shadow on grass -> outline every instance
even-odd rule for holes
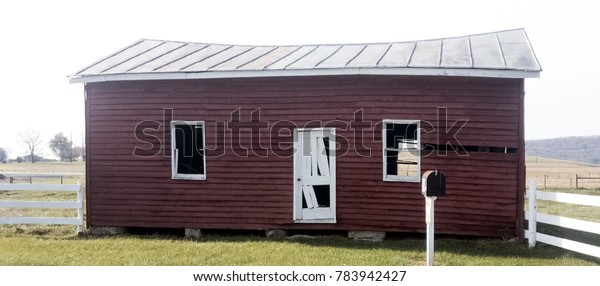
[[[507,242],[493,239],[469,238],[464,238],[449,236],[441,236],[435,240],[435,249],[436,253],[450,253],[462,256],[475,257],[518,258],[520,257],[538,259],[558,259],[567,256],[571,256],[592,263],[600,265],[600,260],[589,256],[543,244],[539,244],[533,249],[529,248],[526,242],[520,243]],[[317,238],[313,239],[301,239],[293,242],[309,245],[315,247],[338,247],[358,249],[383,249],[401,251],[416,251],[425,253],[426,250],[425,239],[404,239],[388,240],[381,242],[355,241],[349,240],[339,243],[338,239],[324,238],[322,239]]]
[[[540,223],[538,221],[537,228],[537,232],[558,237],[576,241],[600,247],[600,235],[593,233],[582,231],[570,229],[548,224]]]

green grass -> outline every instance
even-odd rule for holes
[[[600,208],[596,207],[588,206],[573,205],[548,201],[538,201],[537,208],[538,212],[548,214],[567,217],[572,218],[600,223]]]
[[[76,192],[59,192],[37,191],[30,191],[27,190],[23,191],[0,191],[0,200],[5,201],[74,201],[78,198]]]
[[[596,207],[562,203],[542,200],[538,200],[537,207],[538,212],[554,215],[561,216],[600,223],[600,208]],[[577,194],[586,195],[600,195],[600,191],[596,190],[582,189],[577,190],[571,189],[549,189],[542,191],[549,192],[556,192]],[[525,210],[528,210],[528,201],[526,198],[525,205]]]
[[[101,237],[66,235],[62,233],[46,233],[36,236],[35,231],[38,227],[27,230],[15,231],[18,227],[11,230],[4,229],[0,238],[0,265],[232,265],[237,266],[246,265],[259,266],[282,265],[288,266],[295,265],[423,265],[425,256],[425,243],[423,239],[395,239],[382,242],[370,242],[354,241],[341,237],[321,237],[300,239],[296,241],[282,240],[275,240],[254,236],[209,236],[196,240],[189,240],[182,237],[161,235]],[[540,245],[530,250],[526,245],[492,240],[477,240],[444,238],[436,240],[436,265],[600,265],[600,261],[549,246]]]
[[[20,172],[27,173],[41,173],[39,174],[48,173],[83,173],[85,169],[85,162],[81,161],[74,162],[41,162],[31,163],[27,162],[19,163],[14,163],[0,164],[0,174],[2,171],[16,173]]]
[[[0,164],[0,174],[7,173],[38,174],[42,175],[50,173],[85,173],[85,162],[78,161],[76,162],[44,162],[30,163],[26,162],[22,163],[14,163]],[[42,184],[46,183],[57,184],[62,183],[60,178],[39,178],[34,177],[30,181],[35,184]],[[85,184],[85,176],[66,176],[62,179],[64,184],[75,184],[79,181],[81,184]],[[29,183],[29,177],[23,176],[24,177],[14,181],[14,183]],[[8,183],[9,179],[0,180],[0,183]]]
[[[30,191],[0,191],[0,201],[77,201],[77,194],[74,192],[52,192]],[[4,216],[7,217],[77,217],[77,213],[76,209],[57,209],[35,208],[0,208],[0,217]]]

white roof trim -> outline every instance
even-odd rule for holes
[[[295,70],[270,70],[248,71],[221,71],[199,72],[183,73],[185,72],[149,73],[138,73],[97,75],[76,77],[70,78],[70,83],[85,83],[115,81],[169,80],[190,79],[231,78],[266,77],[309,76],[357,75],[401,75],[424,76],[455,76],[478,77],[513,78],[540,78],[540,71],[534,71],[501,70],[489,69],[451,69],[429,68],[340,68],[338,69],[317,69]]]

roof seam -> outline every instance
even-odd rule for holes
[[[440,40],[440,49],[439,56],[438,67],[442,67],[442,63],[443,53],[444,40]]]
[[[146,61],[131,68],[127,70],[127,72],[131,71],[150,62],[155,60],[159,58],[169,54],[190,44],[186,43],[181,43],[182,45],[165,53],[161,54],[160,55]]]
[[[365,50],[368,45],[369,44],[364,44],[362,49],[353,57],[348,61],[345,63],[344,67],[345,67],[349,64],[361,54]]]
[[[495,33],[495,36],[500,52],[503,63],[504,68],[506,69],[507,66],[506,61],[504,54],[504,52],[498,36],[498,33]]]
[[[388,47],[386,50],[377,62],[375,66],[379,66],[379,65],[382,60],[387,54],[391,48],[391,47],[393,44],[394,43],[390,43],[389,42]]]
[[[408,61],[406,65],[407,67],[410,66],[411,62],[413,58],[413,56],[417,47],[418,42],[416,41],[415,40],[413,47],[413,48],[408,58]]]
[[[473,51],[472,49],[471,36],[468,36],[467,39],[469,51],[470,61],[471,65],[470,63],[471,68],[474,68],[475,64],[474,63]]]
[[[155,71],[164,67],[180,60],[193,54],[205,49],[209,47],[211,45],[203,44],[204,46],[196,50],[182,56],[169,62],[159,66],[153,69],[152,71]]]
[[[266,69],[272,65],[275,64],[289,56],[302,48],[302,46],[298,46],[297,48],[292,51],[288,53],[284,56],[269,64],[262,68],[264,69],[262,70]],[[281,47],[277,47],[277,49],[282,47],[280,46]]]
[[[129,61],[141,55],[167,43],[167,41],[163,41],[163,42],[155,46],[137,54],[122,61],[100,72],[100,73],[104,73],[112,69]]]
[[[240,65],[235,68],[236,70],[239,69],[244,66],[249,64],[261,58],[270,53],[279,48],[280,47],[274,47],[266,52]]]
[[[238,54],[234,55],[231,57],[222,61],[207,68],[206,69],[206,70],[210,70],[211,69],[228,61],[240,56],[247,53],[252,50],[256,48],[256,46],[254,46]]]
[[[314,67],[318,67],[319,65],[327,60],[337,53],[343,46],[344,48],[344,45],[340,45],[333,53],[326,57],[322,60],[316,64],[315,65]]]
[[[314,48],[299,58],[286,65],[287,66],[283,67],[284,70],[288,68],[291,64],[292,65],[300,60],[304,58],[316,50],[319,46],[315,46]]]
[[[185,66],[180,68],[179,71],[181,71],[189,67],[199,63],[208,59],[219,54],[232,48],[234,46],[230,46],[226,48],[217,52],[207,56],[199,60]]]

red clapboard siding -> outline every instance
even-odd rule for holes
[[[370,76],[325,76],[317,77],[250,78],[90,83],[86,85],[87,159],[87,221],[90,226],[101,226],[251,229],[282,228],[424,232],[424,201],[420,191],[420,183],[386,182],[382,180],[381,119],[422,120],[422,143],[437,144],[451,143],[472,146],[517,148],[517,154],[471,152],[466,156],[460,156],[450,151],[446,154],[432,153],[422,158],[422,170],[438,169],[447,176],[447,196],[436,200],[436,229],[441,233],[494,236],[500,231],[512,231],[517,236],[521,183],[518,179],[523,139],[520,132],[523,90],[522,79],[447,77]],[[337,224],[294,224],[292,220],[293,166],[290,131],[294,128],[336,126],[336,139],[342,148],[337,153]],[[207,157],[206,161],[207,179],[203,181],[171,180],[170,135],[168,123],[172,120],[205,120]],[[258,134],[252,135],[249,128],[256,125],[250,122],[252,112],[259,112],[261,121],[266,122]],[[240,135],[231,135],[232,114],[239,114]],[[369,149],[359,155],[353,146],[357,139]],[[156,156],[134,156],[134,148],[143,149]],[[363,132],[355,134],[350,124],[364,128]],[[147,128],[143,133],[135,133],[138,123]],[[362,122],[352,122],[356,115],[362,115]],[[231,144],[233,139],[241,141],[241,146]],[[274,125],[285,128],[280,135]],[[251,147],[257,150],[256,155],[246,150]],[[156,145],[148,144],[147,139],[155,140]]]

